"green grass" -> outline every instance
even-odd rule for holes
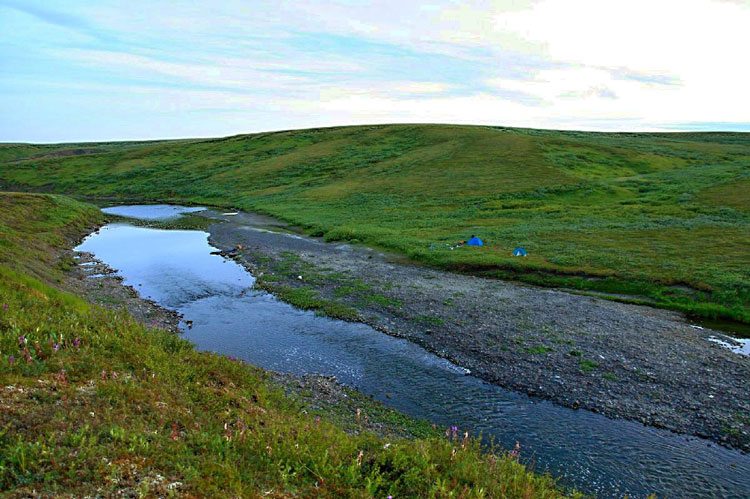
[[[169,230],[198,230],[207,231],[209,227],[217,222],[209,218],[188,213],[173,219],[163,220],[144,220],[114,215],[105,215],[107,223],[125,223],[136,226]]]
[[[353,321],[359,320],[360,316],[355,308],[341,301],[347,300],[357,305],[367,306],[373,304],[392,309],[400,309],[403,305],[402,301],[373,291],[371,286],[358,278],[354,278],[327,268],[320,268],[304,260],[298,254],[286,251],[272,258],[256,253],[251,253],[251,258],[268,267],[256,284],[259,287],[273,293],[284,300],[300,308],[311,310],[336,318]],[[313,286],[327,286],[332,286],[334,300],[322,298]],[[295,285],[283,285],[278,282],[284,280],[295,283]]]
[[[322,298],[314,288],[306,285],[295,287],[280,284],[276,284],[262,277],[256,280],[256,287],[269,291],[282,300],[304,310],[312,310],[322,315],[349,321],[357,321],[359,318],[359,313],[354,308],[338,302]]]
[[[538,346],[530,347],[526,348],[524,351],[529,354],[542,355],[553,351],[555,350],[551,347],[544,345],[536,345]]]
[[[22,267],[25,273],[49,282],[59,282],[62,276],[61,271],[73,264],[69,259],[59,260],[56,252],[49,249],[63,247],[73,238],[81,237],[87,233],[89,228],[93,229],[103,218],[102,214],[92,206],[79,203],[67,197],[13,193],[1,193],[0,198],[0,263]],[[65,227],[66,231],[62,232],[61,227]]]
[[[420,315],[415,318],[416,322],[426,325],[437,326],[441,326],[445,324],[445,320],[439,317],[430,315]]]
[[[382,294],[377,293],[373,293],[368,295],[363,298],[365,302],[379,305],[383,307],[390,308],[399,309],[403,306],[403,302],[398,299],[389,297]]]
[[[141,325],[124,312],[102,309],[56,287],[64,273],[55,260],[60,251],[102,218],[96,208],[60,197],[0,193],[0,405],[0,489],[20,495],[91,495],[166,496],[175,494],[226,497],[232,496],[379,497],[560,497],[551,478],[532,474],[505,453],[482,452],[477,441],[431,436],[410,440],[380,436],[367,431],[348,433],[323,410],[320,419],[304,412],[296,399],[290,398],[259,369],[216,355],[198,352],[179,336]],[[402,416],[386,411],[391,424],[409,424]]]
[[[741,133],[612,134],[443,125],[382,125],[291,131],[202,140],[45,146],[0,145],[0,185],[112,199],[199,203],[265,212],[286,220],[328,240],[361,242],[396,252],[434,266],[545,285],[608,293],[617,299],[628,299],[683,311],[701,317],[750,322],[750,224],[747,189],[750,178],[750,135]],[[488,242],[483,248],[448,248],[475,233]],[[513,258],[510,251],[519,244],[530,250],[527,258]]]
[[[581,359],[579,362],[579,368],[583,373],[588,373],[593,371],[599,367],[598,363],[592,360],[588,359]]]

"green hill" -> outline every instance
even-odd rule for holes
[[[750,134],[728,133],[612,134],[444,125],[383,125],[288,131],[203,140],[51,145],[0,145],[0,186],[117,199],[198,203],[266,212],[303,227],[307,232],[334,240],[358,241],[388,249],[431,265],[542,284],[608,293],[700,315],[750,322]],[[489,243],[484,247],[450,249],[449,245],[477,234]],[[520,244],[530,252],[528,258],[513,258],[510,251]]]

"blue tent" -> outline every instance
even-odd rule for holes
[[[523,257],[527,256],[527,251],[522,247],[516,247],[513,251],[513,256],[523,256]]]
[[[469,246],[482,246],[484,245],[483,241],[479,238],[475,236],[473,236],[465,243]]]

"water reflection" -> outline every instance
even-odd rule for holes
[[[407,341],[387,336],[365,325],[332,320],[284,304],[268,294],[251,289],[254,278],[236,263],[213,254],[205,233],[198,231],[149,229],[113,223],[87,238],[78,249],[91,252],[115,269],[144,296],[183,314],[193,325],[183,333],[201,349],[231,355],[268,369],[297,373],[329,374],[401,411],[445,425],[457,424],[492,438],[508,448],[520,440],[524,458],[533,461],[538,471],[549,471],[567,485],[604,496],[641,496],[650,492],[672,496],[750,496],[750,457],[697,439],[691,439],[631,422],[612,420],[590,412],[571,410],[500,388],[464,374],[463,370]]]

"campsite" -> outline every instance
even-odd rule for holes
[[[155,2],[0,0],[0,88],[0,497],[504,498],[563,498],[750,497],[750,131],[745,55],[750,3],[735,0],[465,1],[440,0]]]

